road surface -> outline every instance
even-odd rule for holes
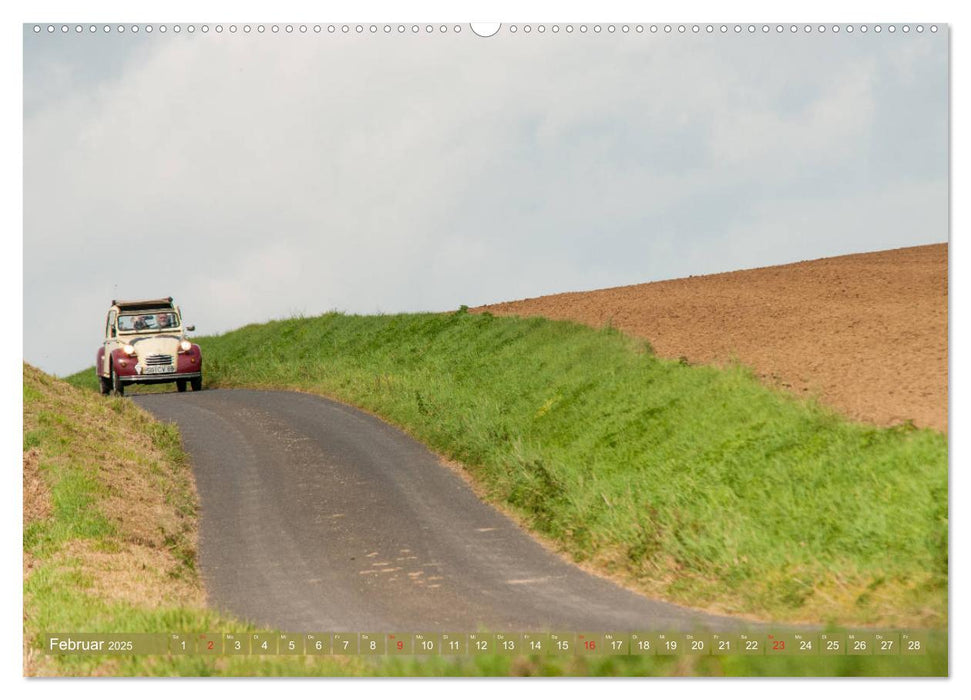
[[[518,631],[606,631],[714,629],[738,628],[739,623],[649,599],[585,572],[545,549],[500,512],[479,500],[462,478],[440,463],[436,456],[399,430],[361,411],[317,396],[291,392],[240,390],[210,390],[197,393],[144,394],[133,399],[162,420],[177,422],[194,469],[200,500],[200,568],[212,605],[254,623],[291,632],[330,631],[416,632],[493,630]]]

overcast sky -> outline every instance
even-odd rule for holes
[[[321,33],[182,34],[24,32],[24,352],[26,361],[62,376],[92,364],[110,299],[173,296],[201,334],[221,332],[252,322],[335,309],[358,313],[440,310],[564,291],[592,289],[948,240],[947,33],[845,34],[699,34],[503,32],[489,39],[476,38],[465,26],[461,33],[348,35]]]

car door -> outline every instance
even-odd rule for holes
[[[103,365],[100,369],[103,376],[108,376],[109,372],[110,359],[110,355],[113,349],[118,345],[116,324],[115,323],[117,314],[115,310],[111,310],[108,315],[106,323],[104,346]]]

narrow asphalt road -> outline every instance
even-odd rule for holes
[[[513,631],[606,631],[716,629],[738,628],[738,621],[703,614],[643,597],[581,570],[543,548],[501,513],[480,501],[465,482],[419,443],[376,418],[339,403],[306,394],[273,391],[211,390],[197,393],[144,394],[133,399],[162,420],[178,423],[193,466],[201,503],[200,566],[212,605],[255,623],[294,632],[325,631],[473,631],[480,628]]]

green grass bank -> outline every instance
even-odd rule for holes
[[[927,657],[821,657],[817,658],[697,657],[614,657],[568,658],[489,656],[484,657],[367,659],[362,657],[310,657],[48,656],[40,650],[41,635],[56,632],[229,632],[242,633],[260,630],[206,607],[205,594],[195,565],[196,503],[192,477],[175,428],[159,423],[129,401],[82,391],[26,365],[24,369],[24,675],[71,676],[527,676],[591,675],[596,676],[740,675],[771,676],[943,675],[947,673],[946,636],[933,634]]]
[[[948,443],[945,435],[929,430],[876,427],[850,422],[828,409],[762,385],[744,366],[723,369],[658,359],[647,345],[609,329],[599,331],[565,322],[458,313],[350,317],[335,313],[248,326],[221,336],[201,338],[208,387],[287,387],[330,396],[367,409],[398,425],[442,455],[463,464],[486,496],[569,556],[650,595],[714,611],[780,621],[944,627],[947,619],[948,525]],[[74,384],[95,387],[89,370],[69,378]]]
[[[41,650],[42,634],[70,632],[146,632],[257,631],[250,626],[205,608],[205,595],[196,567],[197,505],[192,476],[176,428],[157,422],[130,401],[83,392],[26,364],[23,373],[24,525],[24,676],[237,675],[302,673],[305,662],[238,658],[66,656],[45,655]],[[352,661],[327,660],[316,663],[315,671],[328,675],[358,675]]]

